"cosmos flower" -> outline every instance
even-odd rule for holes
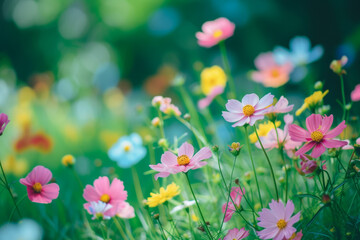
[[[146,204],[150,207],[155,207],[167,201],[180,194],[179,186],[174,183],[170,183],[165,190],[162,186],[160,189],[159,193],[150,193],[151,197],[147,198]]]
[[[204,160],[209,158],[213,155],[211,151],[208,147],[204,147],[201,149],[194,155],[194,148],[190,143],[184,142],[178,150],[178,156],[171,152],[167,150],[161,157],[161,163],[154,165],[149,165],[152,169],[159,172],[155,177],[156,181],[160,177],[167,177],[171,174],[175,174],[181,172],[185,173],[192,169],[197,169],[207,164]]]
[[[232,200],[229,200],[229,202],[222,205],[222,212],[226,214],[225,215],[224,222],[228,222],[232,217],[232,215],[237,211],[235,210],[240,209],[240,205],[241,203],[242,197],[245,193],[245,190],[241,190],[241,188],[239,187],[233,187],[231,190],[230,196]]]
[[[360,101],[360,84],[356,85],[355,89],[351,92],[351,99],[353,102]]]
[[[122,168],[128,168],[136,164],[145,157],[146,153],[146,149],[143,145],[143,143],[141,137],[136,133],[132,133],[131,135],[122,137],[109,149],[108,154],[109,158],[114,161]]]
[[[290,199],[284,207],[284,203],[280,200],[279,202],[273,200],[269,205],[270,209],[264,208],[259,213],[260,217],[258,219],[259,223],[257,224],[261,227],[266,228],[257,232],[260,239],[266,239],[281,240],[290,238],[297,230],[292,226],[299,221],[300,216],[300,212],[295,215],[291,217],[294,211],[294,204]]]
[[[8,117],[5,113],[1,113],[0,116],[0,136],[2,135],[7,125],[10,121],[8,118]]]
[[[33,202],[47,204],[51,202],[58,197],[60,188],[59,188],[58,184],[54,183],[47,184],[52,178],[52,174],[50,170],[42,166],[37,166],[24,178],[20,179],[20,183],[26,186],[29,199]]]
[[[269,107],[273,102],[274,96],[269,93],[259,100],[259,97],[255,94],[248,94],[243,97],[241,102],[237,100],[232,99],[227,101],[226,108],[228,111],[222,111],[222,115],[226,121],[231,122],[237,122],[231,126],[233,127],[242,126],[246,124],[253,126],[257,120],[263,119],[265,114],[269,111]]]
[[[321,105],[324,97],[328,94],[329,90],[327,90],[323,92],[321,91],[316,91],[311,95],[309,97],[305,98],[304,103],[295,113],[296,116],[299,116],[303,111],[307,109],[311,109],[313,110],[317,107]]]
[[[93,215],[92,219],[95,220],[95,219],[106,220],[110,219],[112,216],[109,215],[109,211],[112,207],[112,205],[110,204],[105,203],[99,200],[98,202],[90,202],[88,209],[90,213],[91,214]]]
[[[234,34],[235,26],[234,24],[227,19],[222,17],[212,21],[205,22],[202,26],[202,31],[204,32],[198,32],[196,33],[196,37],[198,40],[198,44],[203,47],[207,47],[208,48],[218,44],[221,41],[226,39],[230,37]]]
[[[312,158],[317,158],[321,156],[326,150],[326,148],[336,148],[341,147],[347,145],[347,141],[333,140],[337,136],[346,128],[345,121],[342,121],[338,126],[331,130],[330,129],[333,122],[333,115],[323,117],[319,114],[311,114],[306,120],[306,126],[308,130],[306,130],[292,123],[289,127],[289,134],[292,141],[299,142],[305,142],[307,143],[294,154],[299,155],[297,156],[304,154],[314,148],[311,154]]]
[[[235,229],[230,229],[226,235],[223,239],[224,240],[240,240],[246,238],[248,235],[249,237],[249,231],[246,231],[245,228],[240,229],[234,228]]]

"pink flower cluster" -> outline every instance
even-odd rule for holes
[[[152,101],[152,105],[159,108],[161,112],[166,113],[164,114],[171,115],[180,116],[181,114],[181,113],[178,107],[173,104],[171,104],[171,98],[165,98],[161,96],[155,96]]]

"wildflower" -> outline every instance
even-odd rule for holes
[[[94,186],[88,185],[85,188],[83,194],[84,199],[89,202],[84,204],[84,208],[91,214],[89,207],[91,206],[90,202],[98,202],[99,200],[104,203],[112,205],[112,208],[108,210],[107,214],[112,217],[118,212],[119,205],[124,202],[127,198],[127,191],[124,190],[123,182],[116,178],[115,177],[110,185],[109,178],[105,176],[106,177],[100,177],[94,181]]]
[[[62,164],[66,167],[70,167],[74,165],[76,160],[75,160],[74,156],[73,156],[69,154],[67,155],[65,155],[62,159]]]
[[[208,95],[204,98],[200,100],[199,99],[198,105],[199,109],[201,109],[205,108],[210,105],[214,98],[219,95],[223,93],[224,91],[224,87],[218,86],[219,87],[214,87],[209,95]]]
[[[264,227],[265,229],[257,232],[259,237],[262,239],[266,239],[281,240],[290,238],[296,230],[292,225],[299,221],[300,216],[300,212],[295,215],[291,217],[294,211],[294,204],[290,199],[284,207],[284,203],[280,200],[279,202],[273,200],[269,205],[270,209],[264,208],[259,213],[260,217],[258,219],[259,223],[257,224],[261,227]]]
[[[233,142],[232,144],[228,146],[229,148],[230,154],[231,152],[234,156],[238,156],[240,152],[241,148],[240,143],[238,142]]]
[[[134,208],[127,202],[123,202],[119,204],[117,213],[116,214],[118,217],[126,219],[134,218],[135,216]]]
[[[5,113],[1,113],[0,116],[0,136],[2,135],[8,123],[10,122],[7,115]]]
[[[296,111],[295,115],[298,116],[305,110],[308,109],[310,109],[314,111],[315,108],[322,104],[322,101],[324,97],[328,94],[329,90],[324,91],[326,92],[318,91],[316,91],[311,95],[309,97],[305,98],[304,103],[301,107],[301,108]]]
[[[198,38],[198,43],[200,46],[209,48],[230,37],[233,35],[235,29],[235,25],[227,19],[225,18],[218,18],[218,19],[211,21],[205,22],[202,26],[202,31],[204,32],[197,32],[196,35],[197,40]]]
[[[312,160],[307,160],[309,161],[303,161],[299,164],[301,164],[301,169],[303,173],[307,174],[311,174],[317,170],[318,169],[318,165],[316,161]]]
[[[27,187],[28,196],[31,202],[42,203],[47,204],[52,202],[52,200],[58,198],[60,188],[59,188],[58,184],[54,183],[47,184],[52,178],[52,174],[50,170],[42,166],[37,166],[24,178],[20,179],[20,183]]]
[[[294,105],[288,105],[289,103],[287,99],[285,97],[281,96],[279,100],[277,101],[275,105],[271,107],[271,110],[269,110],[269,113],[277,114],[280,113],[286,113],[292,111]]]
[[[342,58],[338,60],[333,60],[330,65],[330,69],[335,73],[339,75],[347,74],[346,73],[346,72],[343,68],[346,64],[348,62],[348,58],[346,56],[342,56]]]
[[[91,214],[93,215],[92,219],[95,220],[95,219],[104,220],[106,219],[107,220],[111,218],[111,217],[112,216],[108,215],[110,211],[109,211],[112,207],[112,205],[110,204],[105,203],[99,200],[98,202],[90,202],[90,204],[88,208],[90,213]]]
[[[150,207],[155,207],[167,201],[180,194],[179,186],[174,183],[170,183],[165,190],[162,186],[160,189],[159,193],[150,193],[151,197],[148,198],[146,204]]]
[[[196,203],[195,200],[187,201],[186,199],[182,204],[174,207],[170,212],[171,214],[175,213],[184,209],[186,209],[192,206]]]
[[[158,117],[156,117],[152,119],[151,123],[154,127],[158,127],[160,124],[160,118]]]
[[[223,204],[222,208],[222,212],[226,214],[225,215],[224,222],[225,222],[229,221],[232,217],[232,215],[238,210],[236,209],[240,209],[240,205],[241,203],[242,197],[245,193],[245,189],[243,190],[242,191],[240,187],[233,187],[231,190],[230,196],[232,200],[231,200],[227,203]]]
[[[5,161],[2,162],[3,168],[6,174],[7,173],[13,173],[15,176],[20,177],[24,175],[28,170],[29,166],[28,167],[28,162],[24,159],[16,159],[14,155],[10,155],[5,158]]]
[[[324,153],[327,148],[335,148],[344,146],[348,143],[345,141],[341,141],[332,139],[339,135],[346,127],[344,120],[338,126],[333,129],[329,131],[330,128],[333,122],[333,115],[323,117],[319,114],[311,114],[306,120],[306,124],[308,131],[294,124],[289,125],[289,132],[291,139],[296,142],[305,142],[307,143],[294,154],[299,155],[304,154],[310,150],[314,147],[311,156],[314,158],[320,157],[322,153]]]
[[[246,124],[253,126],[257,120],[263,119],[265,114],[269,111],[269,106],[272,104],[274,96],[269,93],[259,100],[259,97],[255,94],[248,94],[243,97],[241,102],[237,100],[232,99],[227,101],[226,108],[229,112],[223,111],[222,115],[226,121],[231,122],[237,122],[231,126],[235,127],[238,126],[242,126]]]
[[[271,87],[275,88],[279,87],[283,85],[289,81],[289,76],[293,69],[292,63],[288,62],[281,64],[276,63],[273,54],[270,52],[267,53],[263,53],[258,56],[255,60],[255,66],[257,67],[258,71],[253,72],[251,75],[252,80],[256,82],[262,83],[266,87]]]
[[[143,145],[141,137],[136,133],[132,133],[131,135],[122,137],[109,149],[108,154],[109,158],[114,161],[116,161],[118,165],[122,168],[128,168],[136,164],[145,157],[146,153],[146,149]]]
[[[202,92],[206,95],[209,95],[215,87],[220,87],[224,88],[226,85],[227,79],[226,75],[224,71],[221,67],[215,65],[209,68],[205,68],[201,73],[201,88]]]
[[[181,114],[181,113],[178,107],[173,104],[171,104],[171,98],[170,101],[165,103],[160,106],[160,110],[164,113],[171,116],[180,116]]]
[[[246,238],[248,235],[249,237],[249,231],[246,231],[245,228],[239,229],[235,228],[230,230],[229,230],[225,237],[224,236],[223,240],[240,240]]]
[[[165,104],[171,102],[171,99],[169,98],[165,98],[161,96],[155,96],[152,100],[152,106],[160,108],[159,107],[163,104]]]
[[[39,240],[43,239],[43,230],[41,226],[36,222],[30,219],[23,219],[16,223],[7,223],[0,227],[0,240]]]
[[[21,136],[15,141],[14,145],[14,149],[17,153],[21,153],[25,151],[30,149],[34,149],[44,153],[49,153],[52,149],[53,143],[52,145],[52,140],[48,134],[42,132],[32,133],[29,126],[28,126],[23,129],[23,132]]]
[[[351,99],[353,102],[360,101],[360,84],[356,85],[355,89],[351,92]]]
[[[155,177],[156,181],[160,177],[167,177],[171,174],[175,174],[181,172],[185,173],[192,169],[197,169],[208,164],[204,160],[209,158],[213,155],[209,147],[204,147],[201,149],[194,155],[194,149],[192,145],[186,142],[179,147],[178,152],[178,156],[167,150],[161,157],[161,163],[154,165],[149,165],[152,169],[159,172]]]
[[[257,130],[259,137],[263,137],[267,136],[270,131],[270,130],[274,129],[274,124],[272,122],[268,121],[267,122],[261,123],[258,126]],[[249,135],[249,140],[250,138],[251,143],[254,143],[258,141],[258,139],[255,132]],[[281,123],[280,121],[275,121],[276,127],[279,127]]]

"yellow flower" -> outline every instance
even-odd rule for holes
[[[216,87],[220,86],[225,87],[226,85],[227,79],[226,75],[224,71],[221,67],[215,65],[209,68],[205,68],[201,73],[201,88],[202,92],[206,95],[210,94],[214,87]]]
[[[69,155],[65,155],[62,159],[62,164],[66,167],[70,167],[74,165],[75,163],[75,159],[72,155],[68,154]]]
[[[322,103],[323,98],[328,94],[329,90],[324,91],[326,92],[318,91],[316,91],[310,96],[306,98],[305,97],[304,104],[295,112],[296,116],[298,116],[305,110],[309,108],[313,108],[317,106],[321,101]]]
[[[28,170],[28,163],[24,160],[17,160],[13,155],[9,155],[11,156],[8,156],[2,164],[3,164],[4,171],[7,173],[12,173],[16,176],[18,177],[22,177]]]
[[[192,221],[196,222],[200,220],[199,219],[195,214],[192,214],[191,217]]]
[[[148,198],[146,204],[150,207],[155,207],[163,203],[168,200],[172,199],[175,196],[179,194],[180,194],[179,186],[174,183],[172,183],[166,187],[166,189],[165,190],[162,186],[160,189],[160,192],[158,193],[150,193],[151,197]]]
[[[259,137],[263,137],[268,135],[267,134],[271,131],[270,130],[274,128],[274,124],[272,122],[268,121],[268,122],[260,124],[259,125],[257,130]],[[250,138],[251,143],[255,143],[258,140],[255,132],[249,135],[249,140]],[[280,121],[275,121],[276,127],[279,127],[281,123]]]

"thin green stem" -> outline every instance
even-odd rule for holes
[[[343,104],[343,114],[342,119],[345,120],[346,114],[346,102],[345,95],[344,84],[344,80],[342,75],[340,75],[341,85],[342,98]]]
[[[71,168],[74,175],[78,182],[81,189],[84,189],[84,187],[81,180],[79,176],[75,170],[73,166]]]
[[[236,89],[235,85],[234,80],[232,77],[231,73],[230,66],[228,59],[227,53],[224,41],[220,41],[219,44],[222,57],[224,65],[225,71],[229,79],[229,84],[231,96],[229,97],[236,98],[236,93],[235,89]]]
[[[182,239],[184,239],[181,236],[181,235],[178,230],[172,217],[169,210],[168,203],[169,202],[166,202],[164,203],[166,215],[168,216],[168,220],[171,224],[179,238]]]
[[[160,220],[161,219],[157,219],[159,225],[162,235],[163,240],[167,240],[167,238],[161,223]]]
[[[124,240],[129,238],[127,237],[126,236],[126,235],[123,229],[116,216],[114,217],[113,218],[114,222],[121,235]]]

